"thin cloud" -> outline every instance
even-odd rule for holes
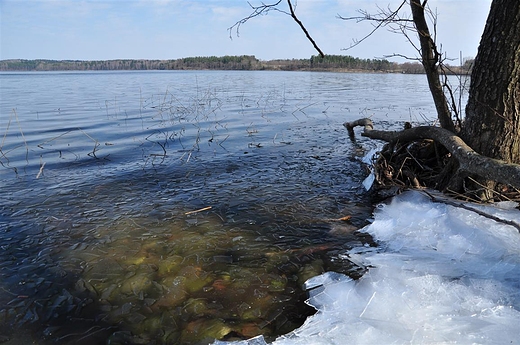
[[[229,38],[228,28],[252,12],[246,0],[206,0],[202,1],[184,0],[85,0],[81,1],[63,0],[32,0],[26,1],[0,0],[2,31],[0,59],[18,58],[85,59],[149,58],[177,58],[195,55],[203,56],[216,55],[254,55],[264,60],[280,58],[306,58],[316,53],[296,23],[289,17],[278,12],[252,19],[240,27],[240,37]],[[329,54],[349,54],[364,58],[372,58],[394,53],[408,54],[410,47],[402,37],[382,31],[363,44],[348,52],[340,51],[354,40],[363,37],[371,28],[370,23],[360,24],[342,21],[336,18],[337,14],[348,16],[356,15],[358,9],[377,10],[376,4],[383,6],[399,4],[401,0],[389,0],[385,2],[378,0],[297,0],[296,12],[320,47]],[[444,48],[452,55],[458,55],[459,50],[464,51],[464,56],[475,55],[491,0],[429,1],[438,7],[439,18],[438,34]],[[251,0],[253,5],[260,5],[261,1]]]

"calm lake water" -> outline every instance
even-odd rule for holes
[[[371,201],[360,184],[367,174],[359,159],[376,144],[359,136],[356,144],[350,141],[341,123],[370,116],[378,126],[387,128],[406,121],[421,122],[433,117],[434,110],[424,75],[285,72],[170,71],[162,72],[1,73],[0,83],[0,342],[52,344],[207,344],[216,339],[240,339],[262,334],[270,339],[300,326],[313,311],[303,303],[307,296],[301,285],[307,279],[330,269],[357,277],[364,272],[338,255],[352,247],[372,245],[370,238],[354,231],[367,224],[372,211]],[[348,221],[336,220],[351,215]]]

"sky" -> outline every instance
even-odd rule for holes
[[[0,0],[0,60],[10,59],[99,60],[122,59],[172,59],[197,56],[252,55],[262,60],[308,58],[316,52],[299,27],[288,15],[276,11],[250,20],[241,26],[239,32],[229,30],[237,21],[248,16],[252,10],[247,0]],[[349,55],[361,58],[381,58],[395,54],[416,58],[418,53],[402,34],[393,33],[386,29],[380,30],[359,45],[346,50],[356,41],[367,35],[373,28],[372,23],[340,20],[337,15],[345,17],[359,16],[358,10],[365,10],[371,13],[377,12],[378,7],[396,9],[400,0],[292,0],[296,5],[296,13],[318,45],[326,54]],[[463,57],[475,57],[490,5],[492,0],[429,0],[430,9],[437,14],[437,42],[448,58],[458,59],[461,51]],[[287,11],[287,3],[283,0],[279,8]],[[402,16],[408,16],[410,11],[406,5]],[[251,5],[260,5],[262,1],[250,0]],[[394,57],[392,61],[405,62]]]

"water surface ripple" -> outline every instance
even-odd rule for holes
[[[6,73],[0,74],[1,85],[0,150],[0,342],[10,343],[35,341],[40,344],[207,344],[216,339],[240,339],[262,334],[269,339],[298,327],[314,311],[304,305],[303,281],[330,269],[359,277],[360,269],[336,255],[346,249],[370,244],[370,239],[353,231],[365,225],[371,211],[370,201],[360,186],[366,174],[358,159],[374,144],[360,138],[356,144],[349,141],[341,123],[369,115],[379,124],[416,120],[433,111],[421,76],[283,72],[179,72]],[[405,91],[413,101],[411,105],[401,97]],[[333,220],[348,215],[353,217],[348,222]]]

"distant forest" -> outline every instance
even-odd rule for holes
[[[112,70],[273,70],[296,71],[329,71],[352,72],[378,72],[419,74],[424,73],[422,65],[417,62],[396,63],[383,59],[362,59],[350,56],[338,55],[327,55],[323,58],[318,56],[313,56],[309,59],[285,59],[264,61],[258,59],[254,56],[244,55],[240,56],[227,56],[191,57],[169,60],[140,60],[126,59],[86,61],[76,60],[46,60],[42,59],[34,60],[13,59],[9,60],[0,60],[0,71],[89,71]],[[461,66],[453,66],[448,73],[465,74],[469,73],[472,65],[473,60],[468,60]]]

